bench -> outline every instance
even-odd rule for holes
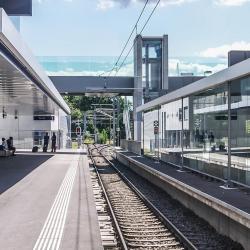
[[[5,157],[12,156],[13,155],[13,151],[11,150],[0,150],[0,157]]]

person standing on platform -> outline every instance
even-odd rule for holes
[[[49,141],[49,136],[47,132],[46,133],[44,137],[44,141],[43,152],[47,152]]]
[[[51,152],[56,152],[56,136],[54,131],[53,134],[51,141],[52,139],[52,147]]]
[[[16,149],[13,144],[13,137],[9,137],[9,139],[7,141],[8,149],[12,151],[12,155],[15,156]]]

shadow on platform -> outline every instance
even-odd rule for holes
[[[55,152],[49,152],[51,151],[46,152],[38,151],[40,152],[31,153],[31,151],[28,151],[18,150],[18,154],[26,154],[39,155],[43,155],[52,156],[57,154],[76,155],[85,155],[88,153],[84,151],[79,152],[75,151],[61,151],[61,150],[54,153]]]
[[[46,155],[39,154],[33,155],[29,154],[25,153],[27,154],[19,154],[15,156],[11,157],[4,158],[0,157],[0,194],[1,194],[13,186],[22,179],[49,159],[54,156],[52,154],[50,155],[46,154]]]

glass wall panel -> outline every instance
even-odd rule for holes
[[[158,146],[160,134],[158,132],[156,135],[155,126],[156,124],[154,123],[158,123],[158,127],[159,127],[158,131],[160,132],[161,128],[160,121],[161,123],[161,119],[157,119],[159,118],[159,114],[158,109],[153,110],[148,112],[144,112],[144,131],[143,136],[144,154],[151,157],[158,157]]]
[[[182,165],[182,158],[184,166],[227,180],[227,179],[244,184],[250,185],[250,82],[250,77],[242,79],[236,80],[232,82],[223,84],[218,87],[209,89],[183,99],[183,104],[181,99],[166,104],[161,106],[159,111],[156,109],[144,113],[144,154],[157,157],[158,147],[162,160],[180,166]],[[159,132],[156,137],[154,131],[154,121],[159,121]],[[231,144],[231,166],[229,171],[228,165],[229,151]],[[229,135],[229,125],[231,125],[231,132]],[[230,100],[228,97],[228,93],[231,93]],[[227,110],[231,105],[231,111]],[[182,147],[183,149],[183,159],[182,156]],[[231,116],[229,121],[229,115]]]
[[[167,161],[165,162],[170,162],[176,165],[181,165],[182,141],[182,117],[184,113],[183,121],[184,135],[183,146],[187,147],[189,143],[189,98],[183,98],[183,112],[182,109],[182,100],[178,100],[161,106],[161,117],[162,121],[161,123],[162,131],[160,135],[161,155],[162,160]]]
[[[233,81],[231,84],[231,108],[232,112],[231,131],[231,143],[232,147],[231,154],[231,172],[232,180],[245,184],[250,185],[250,154],[249,150],[250,146],[250,77],[247,78]]]
[[[226,83],[225,85],[199,93],[188,98],[189,120],[189,128],[184,131],[184,141],[185,145],[184,154],[184,165],[197,170],[222,178],[227,178],[227,172],[228,156],[227,152],[228,144],[228,88]],[[184,117],[186,108],[184,103]]]
[[[154,40],[144,40],[143,42],[143,46],[142,50],[143,56],[142,60],[143,62],[142,68],[143,80],[143,88],[145,88],[145,102],[146,102],[159,96],[159,93],[161,89],[162,81],[162,41],[153,39]]]

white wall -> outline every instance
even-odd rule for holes
[[[181,130],[182,128],[182,123],[179,119],[179,110],[182,106],[182,104],[181,100],[178,100],[164,105],[163,104],[161,110],[162,112],[166,112],[166,130],[170,131]],[[188,107],[188,119],[183,121],[185,122],[183,124],[184,130],[188,130],[189,128],[189,111],[190,113],[189,106],[189,98],[185,98],[184,100],[183,98],[183,107]]]
[[[156,110],[146,113],[144,113],[144,148],[149,149],[150,147],[150,140],[153,140],[155,138],[154,131],[154,121],[157,120],[158,120],[158,110]],[[160,129],[159,131],[161,131]]]
[[[5,137],[3,138],[8,138],[12,136],[16,145],[20,148],[31,148],[33,145],[33,131],[47,131],[45,132],[56,131],[54,132],[61,131],[61,143],[64,147],[66,144],[68,129],[67,116],[65,112],[60,110],[55,113],[55,121],[34,121],[33,115],[18,115],[18,119],[15,119],[14,115],[7,114],[7,116],[4,120],[0,115],[0,138]]]

